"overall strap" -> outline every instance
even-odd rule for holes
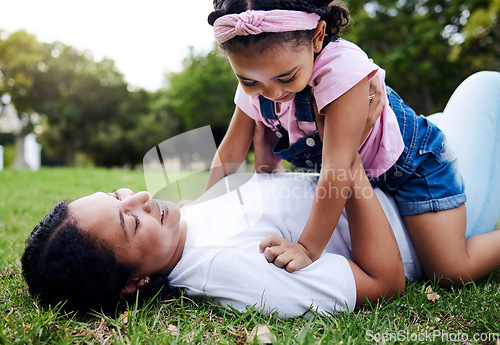
[[[304,122],[315,122],[315,114],[313,106],[313,100],[311,88],[308,84],[303,90],[295,95],[295,101],[296,115],[297,121]]]
[[[274,102],[260,95],[259,98],[261,113],[263,117],[267,120],[278,120],[278,119],[275,112],[275,107]]]
[[[297,121],[304,122],[315,122],[315,118],[313,104],[313,100],[311,88],[308,84],[302,91],[296,94],[294,99],[296,111],[296,115]],[[274,102],[260,95],[259,98],[261,113],[263,117],[267,120],[278,120],[277,116],[275,112],[275,106]]]

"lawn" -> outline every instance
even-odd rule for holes
[[[373,343],[463,343],[500,344],[500,270],[482,281],[459,288],[441,288],[429,282],[409,283],[405,295],[394,301],[369,305],[350,314],[281,320],[270,314],[263,315],[253,310],[241,313],[206,304],[199,304],[185,298],[154,302],[142,308],[131,306],[127,312],[117,316],[92,315],[88,316],[60,314],[54,309],[41,308],[29,295],[22,279],[19,261],[23,251],[25,240],[35,225],[54,203],[62,199],[74,199],[99,190],[110,191],[126,186],[134,190],[145,190],[145,183],[142,171],[56,168],[30,172],[6,170],[0,173],[0,280],[0,344],[38,344],[42,343],[67,344],[92,344],[96,343],[115,344],[212,343],[240,344],[259,341],[249,335],[259,325],[266,325],[277,343],[291,344],[326,343],[358,344]]]

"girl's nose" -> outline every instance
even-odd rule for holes
[[[281,95],[281,90],[275,87],[263,87],[261,91],[262,94],[265,98],[273,100],[279,98]]]
[[[151,196],[149,192],[145,191],[142,191],[132,195],[125,201],[128,206],[132,208],[133,207],[138,207],[142,208],[146,212],[150,212],[152,207],[151,202]]]

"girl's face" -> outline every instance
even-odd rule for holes
[[[286,102],[292,100],[296,94],[306,87],[312,76],[314,61],[314,54],[320,52],[323,44],[326,24],[321,21],[315,31],[314,36],[311,42],[306,42],[298,47],[287,42],[262,49],[260,45],[265,43],[257,43],[255,47],[251,47],[240,52],[229,53],[227,57],[245,93],[251,96],[262,96],[275,102]]]
[[[81,228],[87,231],[96,238],[102,240],[112,248],[118,262],[134,268],[133,275],[138,278],[154,274],[168,274],[182,254],[186,232],[186,223],[180,220],[180,210],[174,203],[161,201],[152,199],[148,192],[135,193],[127,189],[120,189],[113,193],[98,192],[89,196],[74,201],[69,204],[69,210]]]
[[[261,95],[275,102],[286,102],[292,100],[297,92],[302,91],[307,85],[312,75],[314,59],[314,52],[313,47],[302,45],[298,47],[294,47],[288,43],[284,43],[275,47],[268,48],[263,51],[257,50],[253,53],[248,49],[244,52],[232,53],[227,55],[233,70],[239,80],[240,84],[245,92],[251,96],[257,96]]]

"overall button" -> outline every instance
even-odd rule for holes
[[[277,131],[275,132],[277,137],[280,138],[284,137],[283,136],[283,134],[281,132]]]
[[[306,160],[305,162],[307,166],[312,167],[314,166],[314,163],[310,160]]]
[[[395,171],[394,174],[394,176],[398,178],[403,176],[403,173],[400,171]]]
[[[306,145],[310,147],[314,147],[315,144],[315,140],[312,138],[307,138],[306,141]]]

